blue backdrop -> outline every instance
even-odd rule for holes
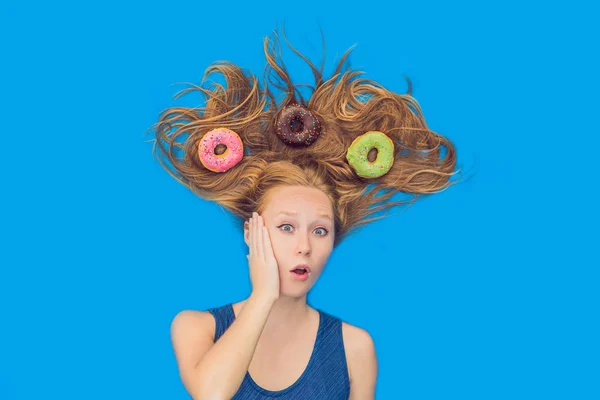
[[[598,9],[582,2],[391,2],[343,3],[266,1],[243,4],[197,2],[56,2],[7,3],[0,6],[2,180],[0,262],[0,399],[186,399],[168,334],[172,318],[182,309],[204,309],[244,299],[250,292],[245,245],[231,218],[216,205],[198,198],[168,175],[151,156],[151,145],[143,135],[162,110],[174,105],[203,106],[200,95],[174,100],[184,81],[198,84],[206,67],[215,60],[229,60],[262,76],[265,61],[261,40],[284,21],[290,42],[319,65],[321,61],[320,23],[328,46],[324,74],[330,75],[342,54],[352,45],[351,66],[390,89],[405,94],[407,87],[402,74],[408,75],[430,128],[455,141],[461,166],[478,170],[474,178],[420,202],[405,212],[365,227],[335,250],[325,272],[309,296],[310,304],[369,331],[375,340],[379,360],[378,399],[600,399],[598,306],[597,205],[598,83]],[[311,71],[284,45],[284,58],[295,83],[313,83]],[[368,245],[375,236],[381,247],[375,252]]]

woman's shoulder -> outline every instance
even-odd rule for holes
[[[350,348],[363,348],[372,344],[373,340],[370,334],[366,329],[356,326],[344,321],[341,321],[342,329],[342,333],[345,344]]]
[[[173,319],[171,323],[171,332],[188,332],[189,334],[202,335],[206,335],[210,338],[213,338],[216,330],[216,323],[215,319],[209,310],[204,311],[200,310],[186,309],[178,312]]]
[[[367,349],[371,346],[373,346],[373,340],[369,332],[365,329],[342,320],[340,317],[321,311],[321,313],[327,314],[330,320],[337,320],[341,327],[344,344],[346,351],[359,351]]]
[[[355,376],[366,375],[369,371],[377,368],[376,365],[377,363],[374,342],[370,334],[367,330],[349,323],[342,321],[342,333],[348,368],[349,375],[351,382],[355,382]]]

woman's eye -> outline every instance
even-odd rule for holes
[[[320,236],[324,236],[328,234],[328,230],[324,228],[316,228],[315,231],[320,231],[318,230],[325,232],[321,234],[317,234]],[[283,224],[277,227],[280,228],[285,227],[287,226],[292,227],[292,225],[288,224]],[[283,229],[284,232],[291,232],[291,230],[287,230]]]
[[[287,224],[281,225],[283,227],[287,226],[291,227],[291,225]],[[286,231],[285,229],[283,230],[287,232],[291,232],[288,230]]]

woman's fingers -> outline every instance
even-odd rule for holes
[[[249,257],[256,257],[265,261],[267,256],[272,253],[271,243],[269,239],[268,232],[263,219],[259,214],[253,212],[253,216],[249,219]]]
[[[263,241],[264,253],[271,256],[273,255],[273,251],[271,245],[270,239],[268,231],[266,227],[263,227]]]
[[[256,252],[255,247],[255,227],[254,218],[251,217],[249,223],[249,228],[250,256],[252,257],[254,256]]]
[[[258,216],[257,221],[257,243],[258,255],[260,259],[264,261],[264,253],[263,234],[263,230],[264,222],[262,216]]]

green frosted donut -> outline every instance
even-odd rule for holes
[[[365,178],[377,178],[387,173],[393,165],[394,159],[394,143],[388,136],[381,132],[377,131],[369,131],[355,139],[350,146],[347,151],[346,157],[349,163],[359,176]],[[370,162],[367,158],[369,151],[375,147],[378,151],[376,160]]]

